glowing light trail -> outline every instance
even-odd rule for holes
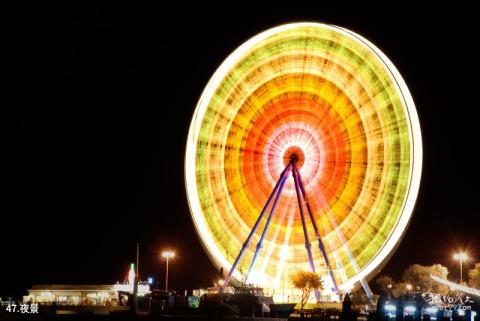
[[[229,278],[244,280],[241,271],[248,271],[251,261],[255,262],[249,274],[261,287],[275,287],[283,271],[288,276],[298,270],[327,271],[333,287],[348,289],[372,276],[394,251],[409,223],[419,188],[422,162],[422,143],[419,123],[412,97],[399,72],[386,56],[374,45],[359,35],[340,27],[316,23],[294,23],[273,28],[253,37],[233,52],[220,66],[210,80],[200,98],[190,126],[185,157],[185,177],[188,199],[195,228],[208,254],[217,267],[230,271]],[[304,232],[298,205],[295,182],[291,179],[286,180],[275,210],[279,215],[267,216],[266,211],[272,203],[285,168],[292,155],[297,156],[296,165],[304,187],[300,199],[312,214]],[[311,236],[320,243],[309,252],[304,250]],[[287,265],[280,254],[284,249],[292,254]],[[285,226],[284,217],[291,218],[291,227]]]

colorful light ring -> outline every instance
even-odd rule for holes
[[[232,53],[217,70],[206,87],[198,103],[191,125],[187,143],[185,173],[188,198],[194,223],[206,249],[215,264],[228,271],[246,239],[281,173],[292,154],[297,155],[299,169],[337,281],[347,287],[368,276],[387,259],[399,241],[409,222],[419,187],[422,158],[420,126],[412,98],[400,74],[378,48],[360,36],[343,28],[315,23],[294,23],[270,29],[252,38]],[[251,281],[266,287],[277,287],[282,271],[308,270],[308,261],[293,181],[289,178],[268,233]],[[247,271],[266,220],[264,220],[234,275],[239,280]],[[325,271],[324,261],[317,246],[312,225],[308,223],[315,265],[318,271]],[[282,255],[286,250],[290,253],[289,259]]]

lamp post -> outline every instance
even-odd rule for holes
[[[174,257],[175,255],[176,254],[172,251],[164,251],[162,254],[162,255],[166,260],[166,278],[165,287],[165,291],[168,291],[168,284],[169,266],[169,259]]]
[[[468,258],[467,254],[464,252],[460,252],[454,255],[454,259],[459,261],[460,263],[460,284],[464,283],[463,282],[463,261],[466,261]]]

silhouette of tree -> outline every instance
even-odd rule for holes
[[[314,289],[318,289],[323,290],[323,282],[320,277],[320,276],[313,272],[307,271],[299,271],[294,274],[290,277],[294,286],[302,291],[301,306],[301,310],[303,311],[305,305],[311,293]]]
[[[379,287],[380,292],[385,295],[389,294],[390,291],[395,287],[396,283],[392,277],[388,275],[383,275],[376,278],[375,282]]]

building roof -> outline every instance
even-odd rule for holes
[[[74,284],[76,285],[68,284],[34,284],[30,290],[77,290],[90,291],[88,290],[95,291],[103,290],[106,291],[113,291],[115,286],[116,285],[84,285]]]

